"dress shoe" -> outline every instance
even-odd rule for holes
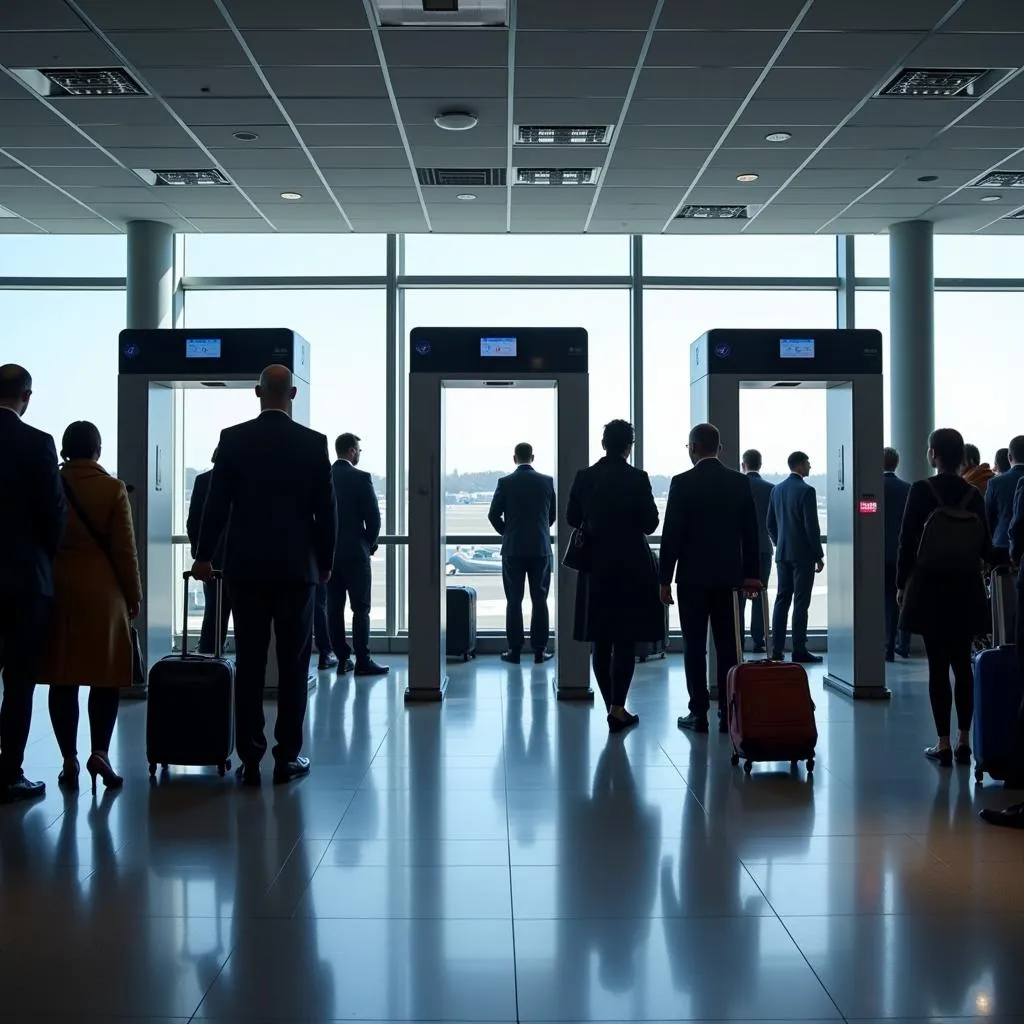
[[[938,745],[924,749],[924,756],[929,760],[943,767],[951,767],[953,763],[953,752],[951,747],[939,747]]]
[[[504,652],[500,655],[501,660],[507,663],[517,665],[521,663],[521,657],[520,652],[508,650]]]
[[[954,759],[957,764],[962,766],[971,764],[972,756],[971,748],[966,744],[959,744],[954,751]]]
[[[553,659],[553,653],[542,650],[534,652],[534,662],[537,664],[542,664]]]
[[[771,660],[776,661],[784,661],[784,651],[773,650],[771,656]]]
[[[1024,804],[1017,804],[1003,810],[987,809],[982,810],[979,815],[981,819],[987,823],[998,826],[1015,829],[1024,829]]]
[[[308,757],[298,756],[293,761],[279,762],[275,766],[273,780],[274,784],[283,784],[308,775],[310,771],[310,761]]]
[[[318,671],[326,671],[338,666],[339,662],[337,655],[332,652],[328,652],[319,654],[318,663]]]
[[[64,760],[64,765],[58,776],[57,783],[59,788],[69,792],[76,792],[79,788],[79,784],[80,766],[77,758],[72,757]]]
[[[337,669],[337,674],[340,675],[353,672],[355,668],[355,663],[352,658],[347,658],[340,663]]]
[[[243,762],[236,771],[236,776],[244,786],[257,787],[261,785],[261,778],[260,767],[258,763],[244,764]]]
[[[677,720],[677,727],[683,730],[705,734],[709,732],[709,724],[707,716],[702,716],[691,713],[685,716],[680,716]]]
[[[823,658],[808,651],[800,651],[792,653],[791,661],[796,664],[819,664],[823,662]]]
[[[377,663],[371,659],[356,663],[354,670],[354,676],[382,676],[389,674],[389,667]]]
[[[23,774],[16,780],[0,788],[0,804],[8,804],[40,798],[45,795],[45,783],[29,781]]]
[[[624,712],[621,716],[609,713],[607,719],[610,733],[619,733],[638,724],[639,722],[639,716],[632,714],[628,712]]]

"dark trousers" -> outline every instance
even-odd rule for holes
[[[680,588],[676,589],[684,646],[684,664],[689,701],[689,710],[696,716],[707,716],[710,706],[710,696],[707,683],[707,640],[709,625],[715,646],[717,683],[720,695],[719,706],[724,707],[728,672],[737,662],[732,590],[725,588]]]
[[[1010,770],[1007,777],[1015,786],[1024,787],[1024,698],[1022,698],[1016,725],[1015,744]],[[1018,614],[1015,625],[1015,641],[1018,673],[1022,684],[1022,693],[1024,693],[1024,580],[1018,574],[1017,585]]]
[[[77,756],[77,741],[79,722],[79,686],[51,686],[49,690],[48,705],[53,730],[63,757],[69,759]],[[90,726],[91,748],[92,752],[108,752],[118,713],[120,693],[118,687],[90,687],[89,691],[88,712]]]
[[[307,698],[307,681],[312,643],[312,625],[315,589],[311,583],[246,581],[229,582],[235,623],[236,668],[235,693],[236,749],[243,764],[258,764],[266,751],[263,699],[271,626],[274,630],[278,668],[278,705],[273,756],[278,763],[294,760],[301,750]]]
[[[808,614],[816,568],[813,563],[796,563],[780,560],[777,564],[778,586],[772,621],[772,652],[781,653],[785,647],[789,614],[792,605],[792,650],[796,653],[807,652],[807,630]]]
[[[968,635],[950,635],[946,633],[924,633],[923,640],[928,661],[929,679],[929,695],[937,736],[949,736],[951,729],[951,710],[955,702],[959,729],[967,731],[971,728],[974,708],[972,657],[972,638]],[[950,683],[951,672],[953,677],[952,694]]]
[[[635,669],[636,646],[634,642],[613,641],[602,641],[592,644],[592,662],[594,674],[606,707],[624,707]]]
[[[909,652],[910,636],[905,630],[898,629],[899,609],[897,601],[897,564],[893,562],[886,562],[884,568],[884,583],[886,642],[886,657],[893,657],[897,649],[902,653]]]
[[[765,589],[751,600],[751,609],[750,632],[752,643],[755,648],[763,648],[766,643],[764,624],[765,619],[763,606],[767,599]],[[766,588],[770,580],[773,555],[769,552],[760,554],[760,580],[762,587]],[[741,622],[745,620],[746,596],[741,594]]]
[[[333,651],[328,623],[328,614],[327,610],[328,596],[328,585],[321,583],[316,585],[313,621],[313,632],[314,642],[317,652],[321,655],[325,655]]]
[[[506,633],[509,651],[520,652],[524,644],[524,628],[522,605],[528,580],[531,604],[530,643],[535,652],[544,652],[550,636],[549,613],[547,602],[551,579],[552,563],[551,556],[529,557],[502,557],[502,572],[504,591],[506,599]]]
[[[214,580],[203,581],[204,601],[204,611],[200,634],[198,652],[205,654],[213,654],[216,649],[216,600],[217,586]],[[231,614],[231,603],[227,589],[223,587],[221,607],[220,634],[220,642],[222,651],[227,633],[229,619]]]
[[[0,785],[10,784],[21,776],[25,749],[30,731],[34,688],[38,678],[39,661],[49,622],[51,599],[35,595],[0,593],[0,666],[3,676],[3,697],[0,706]]]
[[[327,618],[331,647],[343,662],[354,654],[357,662],[364,662],[370,659],[369,645],[372,574],[369,556],[336,562],[331,578],[327,586]],[[352,608],[352,644],[347,641],[345,619],[346,597]]]

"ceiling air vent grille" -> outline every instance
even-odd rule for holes
[[[725,219],[748,219],[748,208],[744,205],[687,205],[682,208],[676,219],[695,219],[702,220]]]
[[[177,169],[155,170],[141,169],[136,171],[148,184],[158,186],[224,186],[232,184],[220,170],[211,169]]]
[[[595,184],[599,173],[599,168],[515,168],[515,184],[551,186],[571,186]]]
[[[594,145],[601,146],[609,144],[613,125],[586,126],[543,126],[515,125],[515,140],[518,145]]]
[[[995,73],[987,69],[926,69],[904,68],[878,92],[878,96],[889,97],[935,98],[976,98],[988,90],[992,83],[986,80]]]
[[[94,68],[14,68],[10,70],[35,92],[46,98],[77,97],[100,98],[111,98],[147,95],[146,91],[127,70],[121,67],[98,67]]]
[[[378,23],[383,27],[413,27],[417,26],[474,27],[505,26],[508,22],[508,0],[370,0]]]
[[[419,184],[426,186],[471,187],[505,186],[507,178],[505,168],[417,168]]]
[[[995,171],[987,173],[971,184],[971,188],[1024,188],[1024,172],[1010,171]]]

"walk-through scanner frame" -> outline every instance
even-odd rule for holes
[[[556,592],[556,641],[554,687],[559,699],[592,699],[588,646],[572,642],[576,575],[559,565],[570,533],[564,524],[565,507],[574,474],[589,463],[589,417],[588,336],[583,328],[471,328],[419,327],[411,330],[409,344],[409,679],[406,701],[442,701],[447,684],[445,586],[445,453],[444,390],[451,388],[554,388],[556,393],[556,489],[559,515],[553,581]]]
[[[827,390],[827,474],[828,648],[826,686],[855,699],[888,699],[891,695],[885,684],[884,641],[883,377],[881,333],[875,330],[763,330],[713,329],[690,345],[691,420],[715,423],[721,434],[724,462],[738,469],[741,456],[740,425],[740,390],[820,388]],[[797,431],[792,438],[792,450],[808,446]],[[709,658],[709,682],[714,680],[713,658]]]
[[[190,388],[254,388],[264,367],[276,363],[290,368],[298,392],[291,406],[292,419],[306,426],[309,422],[310,347],[305,338],[290,329],[197,328],[193,329],[127,329],[119,334],[118,413],[118,474],[129,487],[144,597],[136,624],[146,665],[172,652],[175,580],[174,569],[174,522],[176,417],[174,391]],[[258,404],[253,397],[253,416],[258,415]]]

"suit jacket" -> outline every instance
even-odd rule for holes
[[[884,560],[886,564],[894,564],[898,561],[899,539],[906,505],[911,486],[891,472],[885,472],[883,479],[884,530]]]
[[[691,470],[674,477],[671,482],[662,536],[659,573],[661,584],[669,584],[674,578],[680,588],[734,588],[740,586],[744,579],[760,579],[760,550],[757,514],[751,483],[743,474],[725,467],[716,457],[700,460]]]
[[[206,500],[212,477],[212,469],[197,475],[194,481],[186,521],[186,532],[190,542],[192,556],[195,560],[199,534]],[[220,568],[223,560],[224,542],[223,534],[217,545],[213,558],[214,567]]]
[[[1018,482],[1014,495],[1012,517],[1008,534],[1010,554],[1010,559],[1013,564],[1020,564],[1024,555],[1024,476]],[[1024,577],[1024,566],[1020,572]]]
[[[1009,472],[993,477],[988,483],[984,498],[987,523],[993,539],[993,545],[998,548],[1009,548],[1009,529],[1013,511],[1013,504],[1017,485],[1024,476],[1024,465],[1013,465]]]
[[[776,547],[776,561],[803,564],[812,564],[824,557],[817,511],[816,492],[799,474],[791,473],[785,480],[775,486],[767,520],[769,534]]]
[[[511,474],[499,479],[489,510],[488,519],[495,530],[502,538],[502,557],[545,557],[551,554],[550,529],[556,520],[557,510],[553,479],[549,476],[539,473],[531,465],[521,465]]]
[[[374,489],[371,474],[357,468],[346,460],[338,459],[331,469],[338,509],[338,526],[335,564],[355,560],[368,559],[376,548],[381,528],[381,519],[378,501]]]
[[[759,472],[748,472],[746,475],[753,493],[759,531],[759,546],[761,554],[772,555],[772,541],[767,528],[767,520],[774,484],[763,479]]]
[[[225,533],[223,570],[227,579],[313,583],[333,567],[337,528],[337,513],[326,437],[292,421],[284,412],[266,411],[256,418],[222,431],[196,546],[196,559],[211,562],[221,536]]]
[[[28,425],[12,410],[0,409],[0,556],[0,593],[51,597],[54,593],[53,564],[66,524],[66,504],[59,476],[56,449],[51,436]]]

